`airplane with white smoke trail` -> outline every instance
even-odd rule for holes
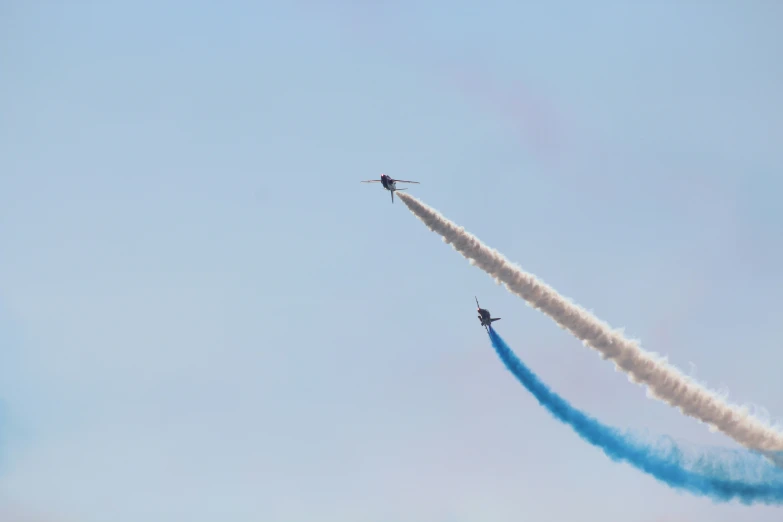
[[[381,173],[381,179],[377,180],[366,180],[360,182],[367,183],[373,183],[380,182],[385,189],[390,191],[391,195],[392,203],[394,202],[394,192],[397,191],[408,190],[404,188],[397,188],[395,184],[399,182],[404,183],[409,183],[420,184],[416,181],[412,181],[393,179],[389,176]]]
[[[438,234],[457,251],[534,308],[541,311],[585,344],[600,353],[603,358],[613,361],[616,367],[624,371],[632,382],[648,386],[648,394],[709,425],[749,449],[765,452],[783,452],[783,432],[750,414],[747,408],[731,405],[717,395],[686,376],[663,359],[643,350],[636,341],[629,340],[583,308],[573,303],[530,273],[513,264],[497,251],[485,245],[477,238],[436,211],[410,195],[400,193],[400,198],[412,213],[430,229]]]

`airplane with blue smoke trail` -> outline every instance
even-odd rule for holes
[[[399,182],[404,183],[409,183],[420,184],[416,181],[411,181],[394,179],[389,176],[385,174],[381,174],[381,179],[377,180],[366,180],[360,182],[367,183],[373,183],[380,182],[385,190],[389,190],[391,193],[392,204],[394,201],[394,191],[401,191],[408,189],[402,188],[397,188],[395,184]]]
[[[492,318],[490,312],[486,309],[482,309],[480,306],[476,296],[474,296],[477,306],[478,318],[482,326],[489,332],[489,328],[491,328],[491,323],[495,321],[502,319],[500,318]]]

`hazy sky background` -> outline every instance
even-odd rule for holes
[[[767,408],[772,419],[783,419],[783,325],[778,297],[783,293],[783,146],[783,4],[775,2],[484,2],[279,2],[8,2],[0,4],[0,518],[3,522],[206,521],[473,522],[630,520],[644,522],[779,520],[782,509],[719,504],[675,492],[626,465],[612,462],[542,410],[498,361],[475,315],[474,295],[501,320],[497,331],[556,391],[605,422],[700,444],[733,446],[731,441],[652,399],[602,359],[463,260],[378,186],[358,183],[381,174],[422,181],[410,191],[561,291],[715,389],[726,387],[735,401]]]

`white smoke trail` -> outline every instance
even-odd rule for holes
[[[729,404],[670,365],[664,360],[645,351],[634,341],[629,340],[584,309],[568,300],[552,288],[507,260],[502,254],[484,245],[481,241],[434,210],[408,194],[398,193],[401,200],[427,227],[438,234],[457,251],[504,285],[511,291],[550,317],[559,325],[600,353],[603,358],[611,360],[628,375],[630,381],[648,386],[648,394],[668,404],[722,432],[747,448],[772,452],[783,451],[783,433],[749,414],[748,409]]]

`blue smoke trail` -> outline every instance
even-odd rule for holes
[[[556,418],[573,428],[582,439],[602,449],[607,456],[616,461],[624,461],[673,488],[685,490],[696,495],[711,497],[714,501],[729,501],[736,499],[745,504],[761,503],[770,504],[783,503],[783,470],[772,465],[763,458],[746,451],[738,452],[703,452],[689,459],[685,451],[670,439],[665,439],[668,444],[658,445],[637,441],[632,437],[602,423],[571,406],[567,401],[550,390],[512,351],[495,331],[490,328],[489,335],[493,346],[506,367],[533,396]]]

